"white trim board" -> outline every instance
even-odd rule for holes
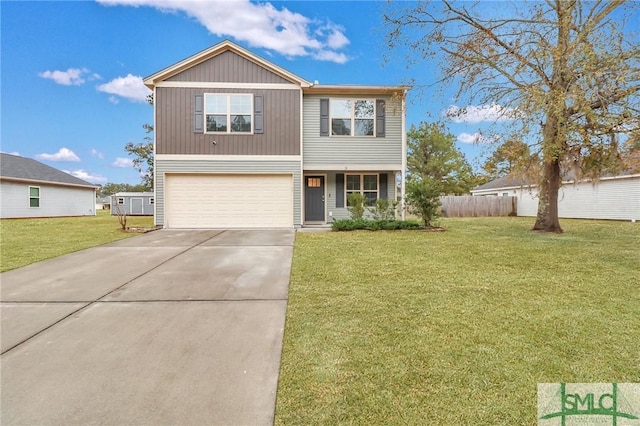
[[[240,162],[253,161],[276,162],[289,161],[293,162],[302,160],[300,155],[209,155],[187,154],[157,154],[155,158],[156,160],[167,161],[219,161]],[[211,134],[212,138],[217,135]]]
[[[357,173],[363,171],[377,171],[375,172],[383,171],[398,172],[402,170],[402,165],[398,164],[361,164],[363,165],[351,164],[347,165],[341,164],[332,164],[312,165],[304,164],[303,166],[305,173],[312,171],[332,171],[350,173]]]
[[[278,90],[301,90],[300,86],[294,84],[280,83],[269,84],[267,83],[236,83],[214,82],[193,82],[171,81],[163,81],[156,84],[155,87],[162,88],[194,88],[217,89],[255,89]]]

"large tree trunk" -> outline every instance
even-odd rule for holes
[[[561,233],[563,232],[560,226],[558,215],[558,191],[561,185],[561,176],[559,160],[555,159],[544,163],[543,180],[540,184],[538,211],[536,221],[532,230],[547,232]]]

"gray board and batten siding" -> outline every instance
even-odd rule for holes
[[[156,191],[156,225],[164,225],[165,193],[165,174],[209,174],[213,175],[228,174],[254,174],[258,175],[271,174],[291,174],[293,179],[293,226],[301,226],[301,177],[299,160],[285,161],[240,161],[218,160],[208,158],[200,160],[157,159],[155,171],[156,177],[155,183]],[[242,198],[242,193],[237,195]]]
[[[308,170],[318,166],[331,165],[397,165],[393,170],[401,171],[402,159],[402,118],[403,112],[402,101],[394,99],[390,96],[343,96],[305,95],[303,103],[304,122],[303,127],[303,167]],[[321,136],[320,125],[321,107],[321,100],[326,98],[337,99],[381,99],[385,101],[385,137],[371,136]]]
[[[165,80],[167,81],[195,82],[247,83],[268,84],[291,84],[291,82],[279,76],[259,65],[231,51],[226,51],[199,64],[193,66]]]
[[[242,89],[179,88],[158,87],[156,91],[156,154],[236,155],[300,155],[300,100],[301,90]],[[261,96],[264,104],[263,121],[263,134],[228,134],[198,133],[194,132],[195,108],[195,97],[206,93],[250,93],[255,96]]]

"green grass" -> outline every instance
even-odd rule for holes
[[[122,231],[117,217],[111,216],[108,211],[98,211],[97,216],[34,219],[6,219],[0,220],[0,272],[6,271],[31,264],[43,260],[136,235]],[[153,217],[127,217],[127,227],[148,227],[153,226]]]
[[[640,382],[640,224],[616,222],[563,220],[564,235],[535,234],[529,231],[534,221],[530,218],[441,219],[446,233],[410,232],[299,233],[296,238],[275,421],[279,425],[347,424],[362,425],[536,425],[536,395],[538,382]]]

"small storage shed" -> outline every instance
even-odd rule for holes
[[[152,216],[154,213],[154,192],[120,192],[111,196],[111,215],[125,214],[132,216]]]

